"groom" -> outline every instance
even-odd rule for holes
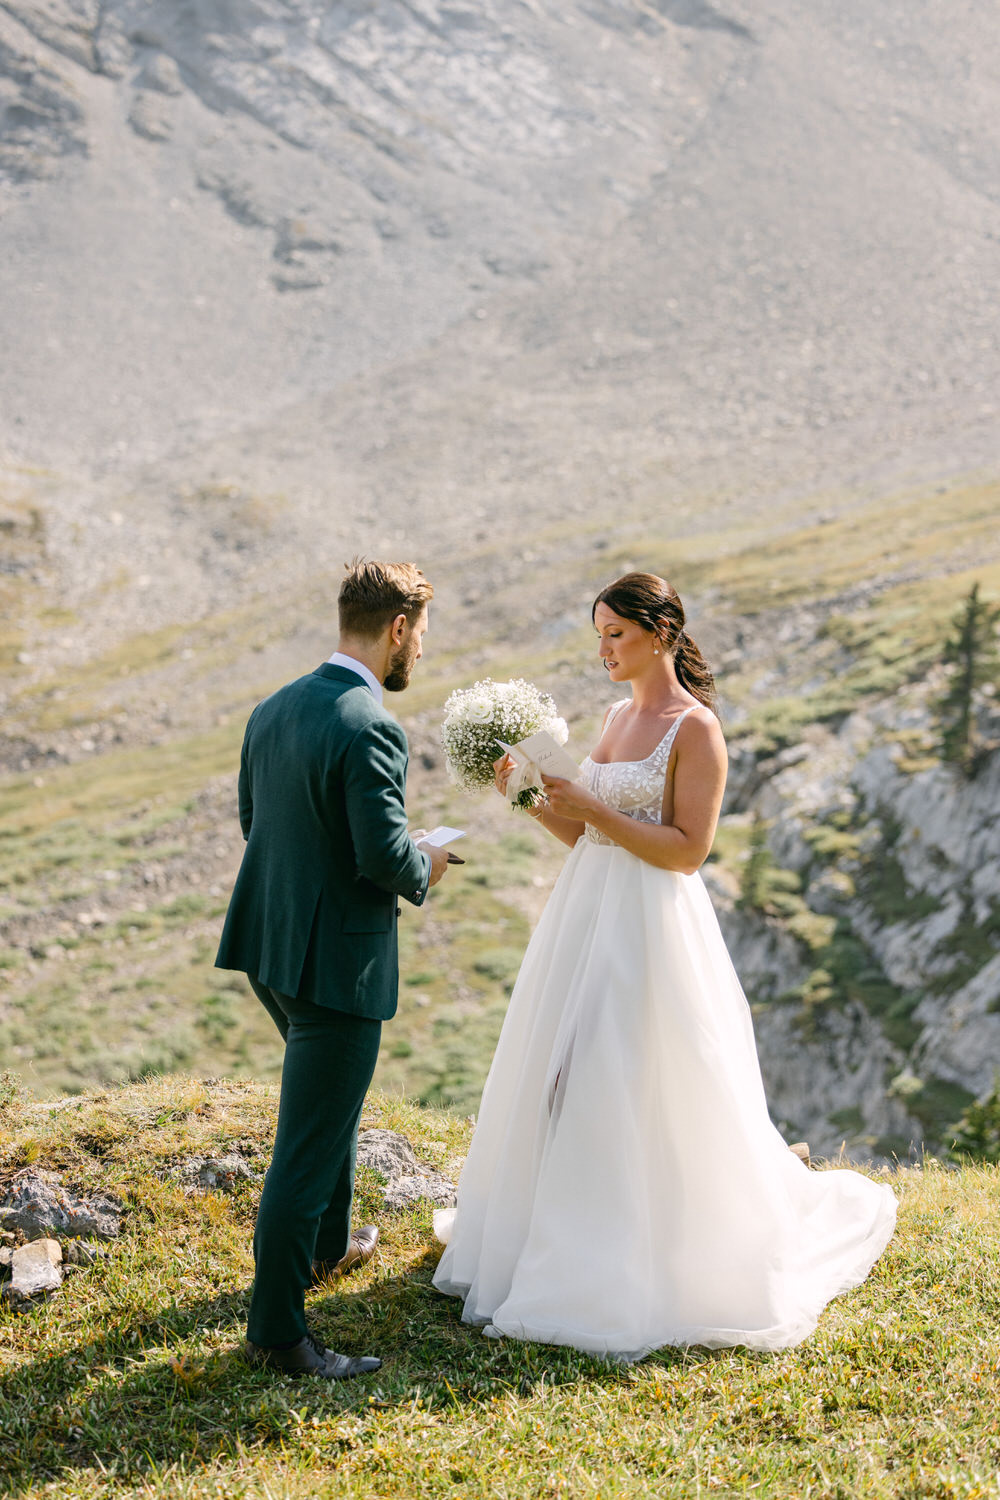
[[[418,906],[447,868],[448,851],[415,844],[407,830],[404,797],[408,750],[404,731],[382,706],[382,692],[404,690],[421,651],[433,588],[414,565],[356,561],[348,570],[339,594],[340,646],[328,662],[265,699],[251,714],[245,733],[239,779],[239,815],[247,845],[224,926],[216,965],[244,971],[286,1042],[274,1152],[261,1195],[254,1239],[255,1272],[246,1351],[251,1362],[291,1373],[338,1379],[378,1370],[380,1360],[328,1352],[306,1329],[303,1294],[310,1283],[353,1268],[373,1254],[378,1231],[370,1226],[351,1236],[350,1221],[358,1121],[377,1058],[382,1021],[394,1015],[397,1002],[397,894]]]

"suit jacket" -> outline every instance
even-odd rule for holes
[[[431,859],[408,836],[404,799],[408,751],[404,730],[381,706],[356,672],[326,663],[312,673],[285,686],[254,708],[245,731],[239,778],[239,816],[247,844],[224,926],[215,966],[243,970],[267,987],[323,1006],[376,1019],[391,1018],[398,1002],[397,894],[419,906],[427,893]]]

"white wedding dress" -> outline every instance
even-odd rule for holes
[[[863,1280],[892,1235],[897,1207],[891,1189],[850,1170],[810,1171],[790,1152],[768,1116],[748,1007],[702,880],[646,864],[588,827],[568,857],[525,954],[482,1099],[478,1122],[458,1187],[457,1208],[435,1215],[435,1232],[447,1243],[433,1282],[443,1292],[464,1298],[464,1320],[489,1325],[486,1331],[631,1360],[663,1345],[786,1347],[807,1337],[828,1300]],[[682,713],[654,752],[641,762],[583,763],[583,780],[603,801],[644,821],[659,822],[670,752]]]

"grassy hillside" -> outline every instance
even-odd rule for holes
[[[858,497],[840,493],[776,506],[751,526],[720,500],[692,509],[681,527],[624,515],[612,531],[593,522],[541,529],[517,552],[485,532],[462,554],[427,564],[438,587],[426,659],[398,709],[411,739],[410,809],[415,820],[468,826],[467,867],[451,873],[424,912],[403,915],[401,1011],[387,1034],[377,1081],[387,1090],[474,1111],[527,930],[561,861],[561,848],[488,797],[463,798],[446,781],[437,739],[441,705],[451,687],[484,675],[526,674],[553,693],[572,726],[571,748],[582,756],[611,697],[594,655],[588,604],[599,586],[630,564],[661,570],[676,581],[688,605],[691,628],[717,670],[729,735],[764,756],[871,697],[891,694],[937,661],[950,619],[973,576],[994,594],[1000,587],[996,483],[968,476],[948,485]],[[277,1037],[241,978],[212,969],[217,936],[242,847],[235,815],[235,771],[245,715],[264,693],[320,660],[331,646],[332,580],[315,574],[281,597],[249,591],[241,604],[180,624],[88,637],[84,622],[106,620],[108,596],[81,597],[49,623],[51,583],[30,583],[45,533],[43,494],[33,512],[29,485],[19,499],[24,572],[0,580],[12,622],[0,763],[0,1057],[41,1094],[175,1070],[274,1077],[281,1060]],[[737,872],[746,853],[746,830],[722,828],[717,857]]]
[[[427,1207],[392,1216],[381,1211],[378,1180],[362,1171],[357,1212],[382,1224],[382,1245],[372,1264],[332,1294],[312,1294],[309,1312],[316,1329],[333,1347],[380,1352],[385,1364],[375,1378],[329,1387],[251,1372],[238,1357],[251,1272],[250,1237],[257,1190],[244,1185],[231,1196],[188,1196],[168,1172],[184,1156],[237,1149],[260,1171],[266,1163],[277,1098],[269,1086],[169,1078],[91,1096],[57,1108],[22,1100],[8,1087],[0,1120],[0,1180],[28,1162],[57,1169],[76,1187],[114,1191],[129,1205],[122,1238],[96,1267],[77,1271],[53,1300],[24,1316],[0,1309],[3,1444],[0,1448],[0,1492],[9,1496],[278,1497],[575,1497],[743,1495],[981,1500],[999,1495],[1000,1429],[994,1396],[1000,1361],[998,1322],[1000,1179],[997,1168],[942,1169],[933,1162],[889,1177],[901,1203],[898,1234],[866,1285],[831,1305],[814,1336],[797,1349],[768,1356],[735,1351],[663,1351],[635,1368],[606,1364],[566,1350],[483,1340],[430,1285],[435,1253]],[[363,1123],[404,1130],[423,1159],[454,1172],[469,1133],[454,1117],[373,1096]]]

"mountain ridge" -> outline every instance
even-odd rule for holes
[[[401,708],[414,749],[413,804],[469,825],[495,856],[412,944],[390,1085],[472,1108],[530,919],[556,867],[550,853],[489,806],[454,806],[442,772],[435,719],[446,691],[479,675],[530,675],[555,694],[583,750],[606,703],[590,657],[589,602],[608,578],[634,564],[669,574],[720,677],[733,753],[733,791],[719,841],[716,899],[755,1004],[782,1115],[823,1145],[901,1151],[927,1127],[892,1081],[910,1069],[935,1132],[960,1100],[916,1045],[887,915],[844,896],[840,947],[827,931],[844,839],[785,752],[831,755],[846,786],[862,763],[899,792],[879,755],[921,718],[925,757],[935,760],[932,705],[907,698],[937,668],[953,611],[974,580],[996,591],[1000,256],[1000,41],[973,0],[876,10],[858,1],[571,0],[557,10],[512,0],[482,4],[225,0],[4,0],[0,5],[0,660],[3,664],[0,809],[10,861],[0,889],[5,988],[0,1035],[45,1088],[192,1064],[273,1070],[277,1056],[210,972],[209,953],[240,845],[229,803],[240,726],[257,698],[330,653],[339,570],[354,553],[414,555],[438,586],[426,670]],[[734,908],[753,813],[765,819],[786,910]],[[888,811],[871,837],[916,911],[927,895],[897,860]],[[958,933],[991,985],[990,912],[974,931],[963,903]],[[803,810],[827,843],[824,871],[783,831]],[[870,975],[860,1009],[845,991],[849,962]],[[950,1025],[947,1002],[933,995],[927,1037]],[[951,806],[950,772],[940,766],[926,784]],[[839,731],[857,734],[858,766],[844,763]],[[968,1092],[983,1081],[958,1062],[951,1081]],[[835,1039],[832,1065],[814,1045],[824,1026]]]

